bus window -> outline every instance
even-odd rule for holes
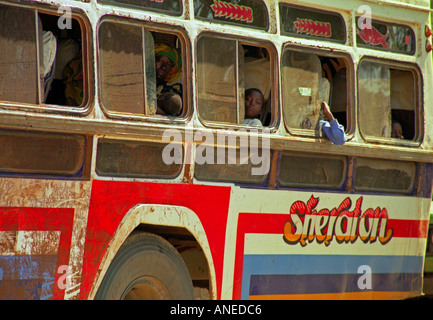
[[[355,190],[383,192],[409,193],[413,190],[416,166],[413,162],[408,162],[381,160],[364,158],[358,157],[356,163],[354,184]]]
[[[283,54],[282,66],[283,89],[283,114],[284,120],[289,131],[308,135],[319,132],[319,121],[322,116],[321,111],[321,102],[324,101],[329,104],[332,112],[337,121],[347,129],[348,123],[348,107],[349,103],[347,91],[348,90],[347,77],[348,64],[346,59],[338,57],[331,57],[298,51],[286,50]]]
[[[0,58],[2,62],[0,66],[0,101],[19,102],[33,104],[39,103],[38,73],[38,58],[36,33],[36,23],[34,10],[11,7],[0,5],[0,46],[2,49],[0,52]]]
[[[106,21],[99,26],[99,56],[100,98],[105,109],[112,113],[127,115],[143,115],[152,116],[156,115],[177,116],[184,114],[182,83],[182,57],[179,38],[175,35],[148,31],[140,26],[114,22]],[[162,80],[160,75],[163,69],[164,73]]]
[[[146,95],[151,100],[145,103],[145,92],[146,88],[152,89],[151,85],[145,86],[144,67],[143,45],[146,44],[152,47],[149,51],[153,51],[153,46],[153,40],[150,33],[146,33],[148,41],[143,40],[143,32],[141,27],[109,22],[103,22],[99,29],[99,51],[100,93],[103,106],[108,110],[113,112],[133,114],[155,114],[155,95]],[[153,55],[150,54],[148,58],[152,59]],[[147,112],[145,112],[146,105],[148,108]],[[150,64],[155,64],[152,60]]]
[[[360,65],[358,73],[359,83],[359,123],[362,134],[367,137],[380,137],[398,139],[415,140],[417,137],[416,119],[415,114],[418,104],[417,92],[418,92],[415,72],[411,70],[393,67],[386,64],[368,61],[363,61]]]
[[[245,111],[245,91],[249,89],[258,89],[263,97],[262,105],[259,111],[252,117],[257,119],[255,126],[268,126],[271,122],[271,73],[269,52],[266,48],[242,43],[236,40],[205,36],[199,38],[197,49],[198,106],[199,115],[203,121],[250,125],[243,121],[250,117]]]
[[[328,188],[335,189],[339,188],[343,185],[346,174],[347,162],[345,158],[341,157],[334,157],[325,155],[317,156],[309,154],[298,154],[291,151],[282,151],[279,179],[280,185],[293,187]]]
[[[84,106],[87,95],[84,84],[85,76],[83,72],[82,33],[80,22],[73,17],[70,22],[69,28],[59,29],[58,22],[59,16],[52,14],[40,13],[33,9],[22,8],[0,5],[0,58],[2,62],[0,66],[0,101],[33,104],[50,104],[76,106]]]

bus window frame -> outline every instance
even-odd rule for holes
[[[348,52],[333,48],[328,50],[314,46],[309,46],[294,44],[291,41],[282,43],[280,66],[281,73],[282,73],[284,60],[283,57],[286,51],[295,51],[299,53],[309,54],[313,54],[317,56],[322,56],[330,58],[343,58],[347,66],[346,71],[347,102],[346,109],[346,119],[345,134],[348,141],[353,137],[355,130],[355,95],[349,92],[355,92],[355,71],[354,73],[355,65],[353,56]],[[314,129],[305,129],[289,127],[284,118],[284,109],[285,105],[284,98],[282,94],[281,99],[281,121],[283,121],[286,132],[293,136],[300,136],[314,139],[326,137],[322,134],[317,135]],[[284,91],[285,85],[285,80],[281,74],[281,90]],[[332,105],[330,104],[331,111],[332,113]]]
[[[214,23],[218,24],[222,26],[229,26],[245,28],[255,30],[264,31],[262,32],[272,33],[273,28],[272,23],[272,8],[269,7],[274,4],[270,4],[265,1],[261,0],[250,0],[251,2],[255,2],[261,4],[263,9],[265,10],[264,14],[266,21],[266,26],[264,27],[244,24],[233,21],[234,17],[226,16],[226,20],[214,19],[218,16],[215,16],[211,19],[206,18],[198,16],[195,13],[196,8],[193,2],[193,9],[190,15],[196,20],[210,23]],[[222,1],[226,4],[234,5],[232,3]],[[246,4],[244,3],[238,5],[243,6]],[[215,5],[215,0],[214,3]]]
[[[310,35],[311,34],[294,33],[290,33],[283,30],[282,21],[279,22],[280,32],[282,36],[291,37],[307,40],[323,41],[327,42],[340,44],[343,45],[349,43],[348,29],[348,25],[346,22],[347,18],[339,11],[331,11],[324,9],[301,5],[295,3],[287,2],[278,2],[278,11],[281,17],[281,8],[284,7],[312,13],[320,14],[324,16],[333,16],[339,18],[343,24],[344,29],[344,33],[343,40],[335,39],[327,39],[323,37]]]
[[[264,48],[268,51],[270,63],[270,79],[271,83],[270,100],[271,108],[270,106],[271,117],[269,126],[253,127],[240,123],[239,124],[235,123],[221,122],[204,119],[200,113],[200,107],[199,103],[198,90],[196,89],[195,97],[196,111],[198,119],[203,126],[211,128],[244,129],[248,131],[252,129],[261,132],[266,129],[269,132],[277,132],[281,117],[279,105],[279,82],[278,55],[278,51],[274,43],[266,39],[260,39],[239,35],[227,34],[223,34],[219,32],[211,31],[202,31],[196,36],[194,44],[194,51],[195,61],[194,70],[197,70],[198,43],[202,37],[217,38],[224,40],[236,41],[238,45],[247,45]],[[195,76],[195,86],[198,87],[198,72],[194,72]],[[239,104],[238,106],[237,113],[239,113]]]
[[[423,123],[424,105],[424,93],[423,95],[424,82],[420,68],[416,63],[412,62],[396,60],[369,55],[364,55],[359,60],[357,64],[356,74],[357,74],[356,80],[357,90],[357,126],[360,134],[364,141],[372,143],[378,143],[386,145],[391,145],[407,147],[419,147],[421,144],[424,138],[425,131]],[[416,104],[414,110],[414,136],[413,140],[374,136],[364,134],[362,128],[360,121],[360,89],[359,76],[358,76],[361,65],[363,61],[381,64],[390,68],[388,69],[393,69],[411,72],[414,76],[415,86],[415,98]]]
[[[71,18],[75,20],[79,25],[81,33],[83,73],[84,74],[83,85],[83,103],[79,106],[75,106],[55,104],[48,104],[41,101],[40,92],[38,88],[39,102],[35,104],[23,102],[6,101],[0,100],[0,106],[5,109],[9,110],[22,111],[38,112],[49,114],[57,114],[81,116],[86,116],[91,113],[94,106],[94,70],[91,60],[93,49],[90,22],[84,10],[79,8],[67,6],[71,11]],[[48,4],[36,3],[29,4],[1,3],[2,5],[22,9],[28,9],[33,11],[36,19],[39,13],[53,16],[62,17],[62,13],[58,12],[58,8]],[[39,79],[37,84],[40,88],[43,85]],[[36,46],[39,48],[41,43],[37,42]],[[39,73],[40,64],[37,67]],[[40,32],[36,30],[37,35]],[[41,59],[38,53],[38,59]]]
[[[99,45],[99,30],[101,25],[105,22],[143,28],[150,32],[166,34],[176,36],[181,45],[182,51],[182,79],[183,83],[182,98],[183,106],[182,113],[178,116],[172,116],[153,114],[155,115],[137,114],[130,114],[113,111],[106,107],[103,101],[101,88],[98,89],[97,96],[100,108],[107,117],[115,120],[158,123],[185,123],[192,118],[192,108],[190,104],[190,100],[191,93],[189,77],[187,75],[190,71],[190,59],[191,53],[189,41],[186,30],[181,25],[169,25],[162,23],[156,23],[132,18],[128,18],[111,14],[106,14],[99,19],[96,26],[96,49],[97,63],[96,77],[99,85],[101,82],[100,66],[101,56]],[[145,78],[145,70],[143,70],[143,75]]]
[[[417,32],[413,25],[396,22],[393,20],[377,18],[371,18],[371,24],[379,24],[386,25],[389,33],[389,27],[404,27],[408,28],[412,31],[414,38],[415,43],[412,51],[408,52],[401,50],[394,50],[390,48],[379,47],[379,46],[370,44],[361,39],[364,43],[359,42],[358,39],[359,35],[358,34],[359,29],[358,26],[358,21],[364,16],[356,15],[354,19],[355,23],[354,26],[356,34],[354,38],[355,47],[359,48],[372,50],[390,53],[399,54],[410,56],[415,56],[417,52],[418,45]]]
[[[125,3],[107,0],[97,0],[96,2],[100,5],[109,7],[120,8],[118,9],[124,8],[130,10],[138,10],[146,12],[151,14],[153,13],[165,15],[172,17],[176,17],[178,18],[182,17],[185,13],[185,9],[184,2],[180,0],[180,11],[179,13],[171,12],[166,10],[160,9],[155,9],[143,6]],[[90,2],[90,0],[83,0],[81,1],[86,1]]]

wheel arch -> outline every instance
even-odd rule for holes
[[[215,269],[210,248],[206,234],[202,224],[196,213],[187,207],[166,205],[140,204],[130,209],[122,219],[107,248],[102,259],[90,293],[89,298],[93,299],[111,263],[120,247],[130,234],[138,230],[150,232],[164,236],[167,229],[186,232],[193,236],[198,245],[201,249],[205,258],[209,275],[209,290],[211,299],[216,299],[216,282]],[[188,265],[187,261],[184,262]]]

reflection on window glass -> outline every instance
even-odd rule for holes
[[[206,121],[234,124],[243,124],[247,126],[261,127],[269,125],[271,118],[271,106],[270,102],[271,90],[270,60],[268,50],[257,46],[243,44],[235,40],[206,37],[201,37],[198,42],[197,49],[198,100],[200,117]]]
[[[398,69],[385,64],[367,61],[363,61],[360,65],[358,72],[359,92],[359,120],[361,132],[366,136],[412,140],[416,139],[415,111],[417,108],[417,86],[414,71]]]
[[[34,104],[49,104],[75,106],[83,106],[87,96],[85,88],[85,74],[83,70],[83,61],[82,32],[79,21],[74,17],[69,21],[66,28],[60,29],[58,24],[59,16],[37,12],[33,9],[11,7],[4,5],[0,5],[0,58],[2,62],[0,66],[0,101]]]
[[[283,55],[283,67],[282,71],[283,87],[283,112],[284,120],[289,129],[300,130],[307,133],[311,133],[320,134],[321,128],[320,120],[327,120],[323,115],[321,111],[321,102],[324,101],[328,103],[335,119],[342,125],[346,127],[347,123],[347,85],[346,81],[347,65],[344,59],[324,56],[302,52],[286,50]]]

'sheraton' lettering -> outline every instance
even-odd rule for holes
[[[315,198],[313,194],[306,204],[302,201],[297,201],[293,203],[290,209],[290,218],[285,222],[283,239],[287,244],[294,245],[298,243],[305,246],[315,240],[319,244],[324,243],[327,247],[331,243],[335,236],[337,243],[355,243],[358,238],[365,243],[372,243],[378,240],[383,246],[391,240],[393,233],[393,229],[388,227],[388,213],[386,208],[367,209],[362,213],[361,209],[363,197],[359,197],[353,210],[349,211],[353,202],[349,197],[345,198],[338,207],[330,210],[325,208],[318,211],[314,210],[319,202],[319,198]]]

